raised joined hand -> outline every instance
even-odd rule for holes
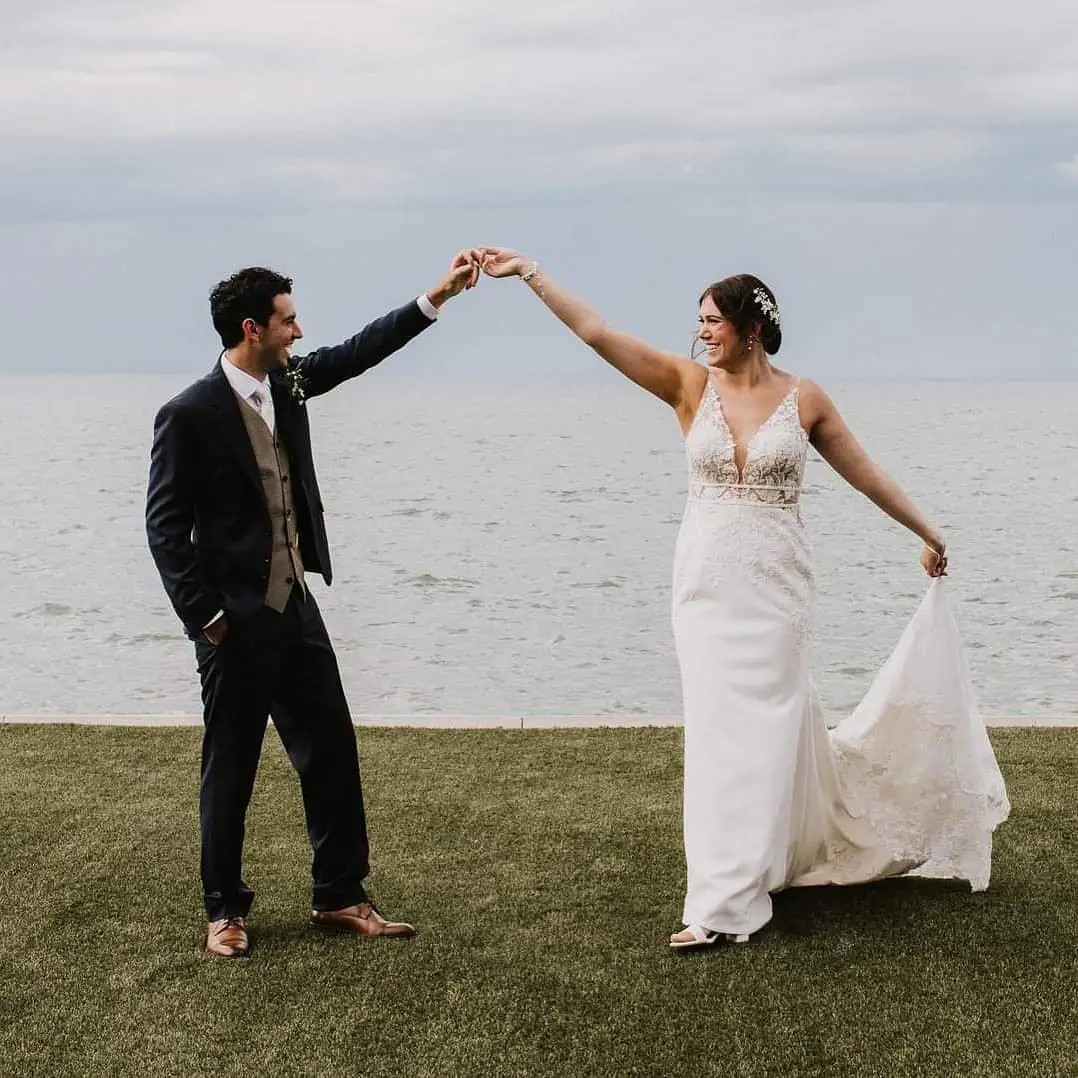
[[[481,268],[486,275],[496,278],[500,278],[519,275],[532,263],[519,252],[511,249],[487,246],[479,249]]]
[[[447,300],[475,286],[479,278],[482,254],[478,248],[461,250],[453,259],[447,273],[435,288],[428,293],[428,298],[435,307],[439,307]]]

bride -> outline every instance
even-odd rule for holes
[[[519,276],[562,322],[612,366],[673,407],[684,434],[689,468],[688,502],[676,546],[673,577],[673,624],[684,702],[684,835],[688,877],[682,930],[670,936],[671,948],[707,947],[723,938],[742,943],[771,919],[771,893],[784,887],[859,883],[907,873],[968,880],[975,890],[988,887],[992,831],[1010,813],[1006,791],[974,698],[956,626],[942,589],[948,563],[944,540],[896,483],[868,458],[821,387],[771,365],[782,341],[780,312],[773,291],[751,274],[729,277],[708,287],[700,299],[697,337],[706,351],[706,367],[609,328],[598,313],[551,280],[535,263],[512,249],[481,248],[483,271],[491,277]],[[921,564],[932,579],[926,597],[855,714],[829,732],[813,685],[810,662],[813,571],[799,506],[807,449],[810,444],[847,482],[922,540]]]

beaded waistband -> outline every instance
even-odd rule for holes
[[[799,488],[760,484],[717,483],[698,480],[692,480],[689,484],[688,495],[690,499],[728,503],[784,508],[795,506],[799,503],[800,493]]]

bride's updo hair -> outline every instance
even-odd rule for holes
[[[700,297],[700,303],[709,296],[724,319],[731,324],[740,336],[745,336],[758,322],[760,326],[760,342],[769,355],[775,355],[780,349],[782,340],[781,323],[778,305],[772,290],[758,278],[749,274],[740,274],[723,279],[708,286]]]

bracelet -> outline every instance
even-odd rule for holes
[[[520,279],[526,283],[530,283],[539,271],[538,263],[534,261],[527,272],[520,275]],[[534,291],[545,303],[545,295],[543,287],[543,277],[540,275],[534,286]]]

